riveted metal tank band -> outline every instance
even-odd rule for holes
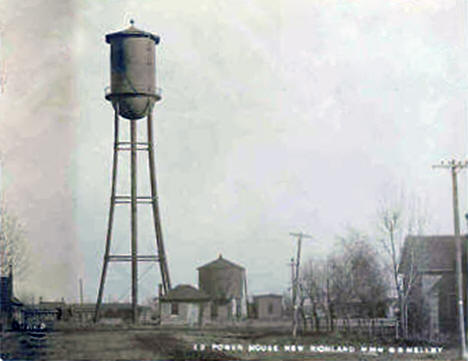
[[[148,97],[153,98],[155,102],[156,102],[162,99],[162,98],[161,94],[160,94],[140,93],[142,92],[137,93],[133,92],[135,93],[120,93],[116,94],[112,93],[108,94],[105,95],[105,99],[109,101],[117,101],[123,98],[140,97]]]

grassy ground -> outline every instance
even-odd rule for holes
[[[1,342],[3,359],[71,360],[217,360],[360,360],[456,360],[456,352],[455,348],[445,347],[441,353],[433,354],[414,354],[414,347],[422,347],[418,350],[431,350],[430,347],[441,346],[420,343],[406,344],[398,344],[387,339],[371,339],[357,335],[351,336],[329,335],[313,333],[298,337],[294,343],[290,335],[281,330],[241,329],[207,329],[201,330],[173,329],[107,327],[107,328],[64,329],[50,333],[44,347],[32,347],[28,345],[26,336],[16,333],[7,333]],[[348,351],[341,349],[341,352],[319,352],[321,346],[348,347]],[[404,352],[411,346],[413,353],[389,353],[391,347],[401,347]],[[360,351],[363,345],[381,347],[381,352]],[[303,345],[303,350],[288,351],[284,349],[288,345]],[[311,351],[310,345],[317,347]],[[348,352],[354,347],[354,352]]]

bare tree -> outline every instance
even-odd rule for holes
[[[351,267],[350,264],[349,255],[339,249],[327,258],[328,273],[327,294],[327,302],[330,318],[330,326],[333,331],[334,327],[334,321],[336,317],[344,317],[349,318],[347,313],[345,316],[341,311],[344,307],[340,307],[349,302],[353,296],[353,287],[352,276],[350,272]]]
[[[328,273],[328,268],[327,261],[323,259],[318,260],[309,260],[305,264],[302,273],[301,282],[300,282],[303,295],[310,301],[311,309],[310,308],[311,323],[311,327],[318,331],[320,330],[321,324],[319,314],[323,314],[327,315],[327,328],[329,325],[329,305],[327,295],[327,284],[329,284]]]
[[[301,279],[301,287],[311,304],[311,310],[315,325],[317,331],[320,327],[319,312],[325,314],[327,327],[328,331],[334,331],[334,326],[336,307],[350,299],[353,289],[349,260],[349,255],[343,252],[342,243],[340,243],[332,253],[326,259],[320,260],[310,260],[305,264]]]
[[[309,260],[304,268],[301,283],[303,289],[311,303],[311,312],[317,330],[319,327],[319,312],[327,315],[329,330],[334,331],[334,321],[337,316],[342,317],[349,327],[349,318],[356,316],[356,311],[362,317],[374,318],[378,316],[380,307],[387,295],[387,286],[382,275],[382,269],[375,247],[365,234],[354,229],[350,228],[344,235],[339,238],[334,250],[327,259],[317,261]],[[354,302],[359,310],[353,310],[349,306]]]
[[[334,292],[340,295],[337,299],[341,302],[345,301],[343,297],[349,300],[351,298],[359,301],[364,306],[361,311],[362,316],[371,317],[376,317],[378,312],[378,305],[387,297],[387,288],[384,280],[382,267],[378,255],[377,249],[367,235],[363,233],[351,228],[344,236],[340,237],[340,255],[335,261],[335,272],[338,271],[334,278],[335,288],[339,288]]]
[[[403,284],[400,274],[400,262],[402,254],[405,236],[411,234],[415,235],[423,233],[427,226],[428,222],[428,216],[425,210],[424,203],[421,199],[414,196],[408,197],[402,189],[391,189],[384,193],[379,203],[377,210],[377,219],[378,237],[386,255],[386,260],[387,268],[390,272],[395,291],[397,295],[400,309],[400,323],[405,339],[408,335],[408,325],[407,318],[408,298],[413,286],[418,281],[418,274],[415,267],[416,263],[414,259],[416,255],[412,249],[408,259],[412,260]]]
[[[288,316],[292,316],[293,310],[292,300],[291,293],[287,291],[286,290],[283,294],[283,300],[284,314]]]
[[[0,212],[0,271],[2,275],[6,275],[9,271],[11,267],[14,271],[15,279],[23,277],[28,266],[28,261],[26,235],[24,228],[18,217],[11,211],[5,207],[1,207]]]

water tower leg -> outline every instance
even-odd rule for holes
[[[165,252],[162,233],[160,216],[157,191],[156,173],[154,151],[154,149],[152,115],[152,109],[148,112],[147,121],[148,155],[152,202],[153,216],[156,238],[158,252],[158,256],[164,292],[166,294],[171,288],[169,273]]]
[[[133,323],[137,323],[138,319],[137,315],[138,291],[138,274],[137,251],[137,229],[138,225],[137,220],[137,133],[136,124],[137,120],[130,120],[130,134],[131,170],[130,168],[131,182],[131,262],[132,284],[132,311]]]
[[[113,156],[112,177],[112,181],[110,205],[107,233],[106,236],[106,243],[104,256],[102,273],[100,283],[94,318],[94,322],[97,322],[99,319],[99,314],[103,296],[104,286],[109,258],[110,248],[112,233],[113,222],[115,202],[116,185],[117,177],[118,155],[119,131],[119,105],[118,101],[113,103],[115,113],[114,120],[114,149]]]

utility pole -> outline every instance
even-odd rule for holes
[[[295,268],[294,257],[292,257],[289,264],[288,265],[290,266],[291,270],[291,297],[292,315],[292,319],[294,319],[294,312],[295,288]]]
[[[80,277],[79,281],[80,291],[80,304],[82,305],[84,303],[83,296],[83,281]]]
[[[443,168],[450,169],[451,173],[452,183],[453,209],[454,221],[454,229],[456,248],[456,273],[458,318],[460,350],[460,359],[467,360],[466,349],[465,329],[464,318],[463,295],[462,255],[462,240],[460,236],[459,214],[458,199],[457,172],[467,167],[468,163],[467,161],[457,161],[453,159],[448,161],[443,161],[437,165],[433,165],[433,168]]]
[[[312,236],[300,232],[298,233],[290,233],[290,235],[297,238],[298,244],[297,251],[297,255],[295,269],[295,274],[293,280],[293,296],[292,303],[293,309],[292,332],[294,339],[297,335],[298,315],[297,296],[299,292],[299,274],[300,264],[301,246],[303,238],[312,238]],[[294,263],[292,261],[292,267],[294,267]]]

